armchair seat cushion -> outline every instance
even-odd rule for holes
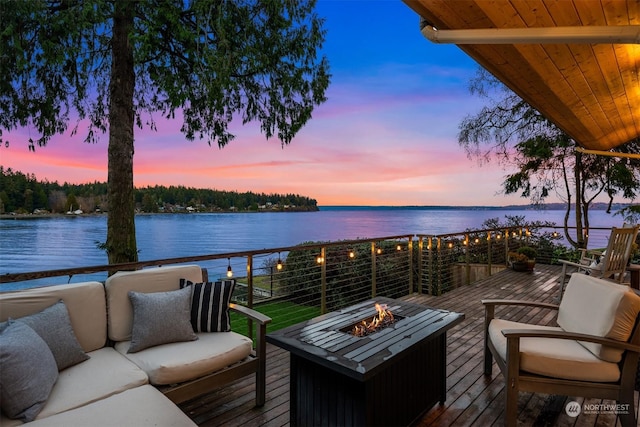
[[[571,340],[540,338],[520,338],[520,370],[540,375],[571,380],[602,382],[617,382],[621,376],[618,364],[601,360],[577,341]],[[506,360],[507,339],[501,332],[507,329],[521,329],[563,331],[558,327],[554,327],[526,324],[500,319],[493,319],[488,327],[489,338],[502,359]]]
[[[214,372],[245,359],[252,352],[252,342],[249,338],[234,332],[215,332],[213,333],[197,333],[198,340],[185,342],[164,344],[134,353],[128,353],[129,341],[124,341],[116,343],[115,349],[142,369],[148,375],[150,383],[154,385],[168,385],[191,380]]]

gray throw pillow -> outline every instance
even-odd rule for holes
[[[50,349],[55,359],[59,371],[89,359],[89,357],[84,351],[77,339],[72,327],[68,311],[66,306],[62,300],[40,312],[14,320],[24,323],[33,329],[46,343]]]
[[[35,331],[25,324],[17,321],[9,320],[6,326],[0,333],[0,406],[2,410],[9,418],[21,420],[27,422],[34,420],[45,404],[58,377],[58,371],[56,363],[51,351],[45,342]]]
[[[190,321],[191,288],[185,288],[174,291],[150,293],[140,293],[131,291],[128,293],[133,309],[133,322],[131,343],[128,352],[133,353],[150,347],[168,343],[197,340],[197,336],[193,331]]]

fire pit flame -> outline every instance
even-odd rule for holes
[[[360,323],[354,326],[351,331],[351,334],[358,337],[362,337],[368,335],[392,324],[395,322],[392,312],[388,309],[386,304],[377,304],[376,302],[375,306],[377,313],[369,320],[364,320]]]

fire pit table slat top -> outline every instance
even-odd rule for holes
[[[363,380],[373,375],[387,364],[390,360],[426,337],[440,335],[464,320],[464,314],[447,311],[407,302],[380,297],[354,305],[342,310],[329,313],[267,335],[267,341],[300,356],[310,359],[321,365],[356,379]],[[396,322],[367,335],[359,337],[343,331],[348,327],[376,314],[375,303],[386,305],[396,318]]]

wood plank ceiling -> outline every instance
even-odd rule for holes
[[[640,137],[640,44],[588,44],[584,43],[564,44],[458,44],[460,48],[568,134],[583,148],[596,150],[608,150]],[[404,0],[419,16],[439,30],[507,28],[606,26],[640,26],[640,0]]]

